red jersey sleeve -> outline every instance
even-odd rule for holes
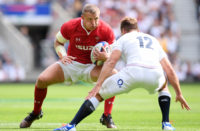
[[[65,22],[61,27],[60,31],[63,37],[68,40],[70,39],[71,35],[72,34],[75,27],[75,20],[77,19],[72,19],[72,20]]]

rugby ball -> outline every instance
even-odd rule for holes
[[[107,53],[110,55],[111,51],[111,49],[109,45],[106,41],[102,41],[98,43],[93,47],[93,48],[91,52],[91,59],[92,63],[98,66],[99,66],[103,65],[104,61],[99,60],[95,60],[93,54],[93,53],[96,47],[99,51],[101,51],[102,53],[103,49],[102,47],[104,47]]]

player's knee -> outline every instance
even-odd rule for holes
[[[47,82],[47,78],[45,76],[41,75],[40,75],[37,80],[37,87],[40,88],[46,88],[48,86]]]
[[[95,82],[97,81],[98,77],[93,77],[95,76],[91,77],[92,81]]]
[[[91,74],[91,80],[95,82],[97,81],[99,74],[95,73],[91,73],[90,76]]]
[[[96,82],[100,74],[100,73],[102,66],[95,66],[94,68],[90,73],[90,74],[92,81]]]
[[[99,102],[102,102],[104,100],[98,92],[95,97],[97,98]]]

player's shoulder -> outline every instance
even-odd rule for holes
[[[65,22],[65,23],[69,23],[73,24],[80,23],[81,22],[81,18],[79,16],[78,18],[70,19],[70,20]]]
[[[139,32],[137,31],[133,31],[126,33],[119,38],[120,41],[124,41],[132,39],[130,40],[132,40],[136,38],[139,34]]]
[[[152,41],[157,42],[158,41],[157,38],[156,38],[153,36],[149,34],[141,32],[139,32],[139,35],[143,37],[147,37],[151,39]]]
[[[105,30],[103,31],[108,30],[112,30],[110,25],[104,21],[103,20],[99,20],[99,29],[101,30]]]
[[[110,25],[104,21],[100,19],[99,22],[101,27],[102,26],[110,27]]]
[[[157,39],[155,37],[149,34],[142,32],[138,32],[143,36],[145,36],[153,39]]]

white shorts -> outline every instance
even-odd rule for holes
[[[161,89],[164,84],[165,84],[166,80],[164,73],[162,69],[163,68],[153,68],[155,69],[141,67],[137,66],[126,66],[116,74],[111,76],[104,81],[100,90],[99,93],[102,97],[104,99],[110,98],[110,97],[118,95],[118,94],[127,93],[132,90],[138,88],[145,88],[150,94],[154,93],[160,89]]]
[[[91,79],[90,73],[95,66],[94,64],[84,64],[74,61],[70,64],[66,64],[65,66],[62,62],[58,61],[57,63],[60,65],[64,73],[65,81],[66,82],[69,84],[79,81],[79,80],[82,81],[88,82],[92,83],[93,81]]]

